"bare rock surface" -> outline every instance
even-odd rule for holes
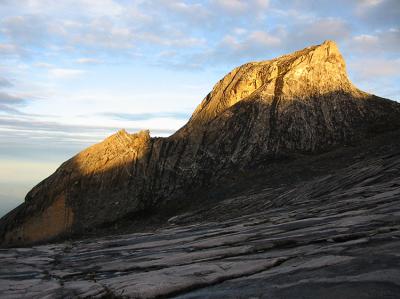
[[[122,130],[63,163],[56,172],[29,192],[23,204],[0,220],[0,277],[0,298],[398,298],[400,284],[400,104],[362,92],[353,86],[347,77],[344,61],[334,42],[328,42],[268,61],[248,63],[235,69],[220,81],[198,107],[187,124],[168,138],[152,138],[147,130],[132,135]]]
[[[5,246],[24,245],[77,235],[81,236],[112,226],[120,227],[126,220],[140,220],[143,214],[155,220],[156,213],[173,216],[208,197],[207,192],[259,169],[266,169],[279,159],[292,159],[300,155],[326,152],[340,146],[356,144],[362,140],[400,127],[400,104],[361,91],[352,85],[347,76],[343,58],[334,42],[327,41],[320,45],[314,46],[268,61],[248,63],[235,69],[218,82],[198,107],[187,124],[173,135],[167,138],[151,138],[148,131],[130,134],[123,130],[78,154],[61,165],[55,173],[32,189],[26,196],[25,202],[0,220],[0,245]]]
[[[325,154],[307,156],[289,161],[281,161],[233,185],[226,185],[227,193],[218,201],[206,201],[197,208],[173,217],[166,226],[149,232],[107,236],[24,248],[0,249],[0,298],[333,298],[398,298],[400,288],[400,131],[394,131],[363,142],[355,147],[340,148]],[[308,178],[304,173],[299,179],[284,180],[274,175],[275,166],[283,177],[296,177],[299,172],[309,172]],[[232,190],[232,186],[239,185],[240,192]],[[280,184],[273,181],[275,176]]]

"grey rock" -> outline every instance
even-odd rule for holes
[[[360,146],[310,157],[308,161],[301,160],[310,168],[331,165],[332,155],[339,154],[345,157],[346,165],[336,162],[336,168],[325,168],[322,174],[281,187],[279,196],[264,182],[258,182],[250,177],[251,187],[240,194],[198,208],[177,218],[174,223],[152,232],[109,236],[22,248],[0,249],[0,298],[160,298],[397,298],[400,290],[400,151],[400,130],[367,142]],[[292,161],[286,165],[291,169],[304,168],[299,161]],[[365,154],[363,160],[354,159],[356,152]],[[269,176],[264,173],[263,178],[268,181]]]
[[[227,185],[226,181],[239,180],[242,174],[270,167],[273,161],[298,155],[325,152],[339,146],[350,145],[380,133],[389,131],[400,127],[400,104],[361,91],[354,87],[347,77],[344,61],[334,42],[328,42],[268,61],[248,63],[235,69],[218,82],[210,93],[198,107],[187,124],[169,138],[151,138],[148,131],[130,134],[123,130],[78,154],[60,166],[55,173],[35,187],[27,194],[25,202],[0,220],[0,243],[4,246],[29,244],[72,235],[83,235],[110,227],[120,227],[126,219],[139,221],[144,214],[153,219],[165,217],[170,218],[189,207],[196,197],[201,201],[213,187]],[[284,203],[287,197],[283,194],[280,199]],[[360,186],[370,183],[367,178]]]

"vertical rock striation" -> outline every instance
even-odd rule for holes
[[[122,131],[85,150],[66,162],[52,175],[29,192],[24,203],[0,220],[0,239],[3,245],[26,244],[72,233],[81,233],[88,229],[115,222],[124,217],[132,217],[140,211],[156,209],[162,203],[184,198],[217,184],[237,171],[260,166],[267,167],[269,159],[299,153],[318,153],[339,146],[353,143],[363,138],[400,127],[400,105],[395,102],[362,92],[352,85],[347,76],[345,63],[335,43],[327,40],[322,44],[268,61],[247,63],[235,69],[220,80],[197,108],[187,124],[169,138],[151,138],[147,130],[132,135]],[[57,216],[41,221],[48,211]],[[69,212],[64,214],[54,211],[56,206]],[[45,227],[54,225],[57,229],[46,230]]]

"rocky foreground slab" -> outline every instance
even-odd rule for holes
[[[95,238],[26,248],[10,248],[0,250],[0,298],[7,298],[271,298],[399,298],[400,290],[400,163],[400,132],[392,133],[373,145],[346,149],[310,158],[300,166],[293,162],[279,165],[283,172],[295,174],[297,167],[305,172],[318,172],[317,167],[326,167],[329,162],[337,164],[336,169],[325,170],[307,180],[296,181],[273,188],[268,187],[269,176],[263,175],[264,182],[253,181],[252,187],[239,195],[170,219],[169,224],[156,231]]]

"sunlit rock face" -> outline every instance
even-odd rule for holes
[[[220,80],[197,108],[188,123],[169,138],[151,138],[148,131],[132,134],[122,131],[85,150],[63,164],[55,173],[27,193],[26,202],[0,220],[0,235],[3,245],[24,244],[73,234],[81,234],[91,229],[113,225],[122,219],[134,219],[141,211],[151,215],[163,205],[189,202],[195,194],[206,193],[208,189],[251,169],[267,168],[271,160],[302,154],[313,154],[328,151],[333,148],[356,143],[361,139],[400,127],[400,105],[395,102],[362,92],[353,86],[346,74],[345,62],[334,42],[327,41],[320,45],[311,47],[268,61],[248,63],[235,69]],[[28,228],[34,219],[41,219],[58,198],[63,198],[65,202],[63,209],[68,209],[69,213],[60,213],[57,221],[68,225],[58,225],[59,229],[46,233],[45,226],[52,225],[52,218],[47,222],[35,221],[35,231],[45,231],[39,234]]]
[[[321,95],[342,91],[352,93],[358,96],[363,95],[353,87],[347,77],[345,63],[335,43],[331,41],[326,41],[322,45],[310,47],[303,50],[268,61],[247,63],[235,69],[216,84],[211,92],[196,109],[189,124],[210,121],[238,102],[259,99],[269,104],[274,98],[289,100],[307,99],[312,96]]]

